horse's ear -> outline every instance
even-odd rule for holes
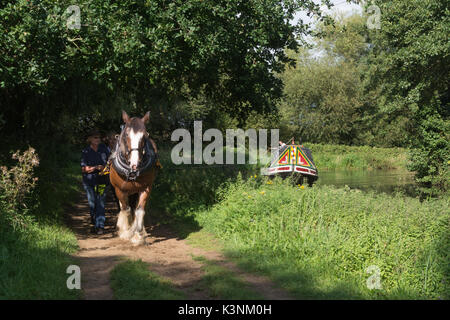
[[[144,122],[145,123],[147,123],[149,120],[150,112],[148,111],[144,116],[142,119]]]
[[[122,118],[123,120],[127,125],[130,121],[130,119],[127,113],[123,110],[122,111]]]

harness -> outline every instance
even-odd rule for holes
[[[111,154],[109,161],[116,171],[120,176],[128,181],[134,181],[142,174],[151,168],[158,161],[156,152],[154,150],[152,145],[148,139],[144,137],[145,141],[143,152],[143,157],[138,168],[134,170],[128,165],[125,157],[122,153],[120,149],[120,142],[122,137],[123,131],[120,137],[117,141],[114,150]],[[127,155],[133,151],[139,151],[139,148],[132,148],[130,151],[125,143],[125,151]]]

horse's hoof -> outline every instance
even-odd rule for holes
[[[119,232],[119,238],[126,240],[130,240],[133,236],[133,232],[130,230],[125,231]]]
[[[137,246],[145,244],[145,237],[144,237],[138,233],[135,233],[133,237],[131,239],[132,244],[135,246]]]

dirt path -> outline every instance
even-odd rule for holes
[[[146,226],[146,230],[149,235],[146,240],[146,245],[135,247],[128,242],[118,238],[115,233],[115,225],[118,211],[113,201],[106,201],[106,218],[105,233],[99,236],[91,232],[89,210],[85,194],[80,194],[78,204],[68,210],[67,222],[77,236],[80,249],[76,257],[80,260],[81,278],[81,285],[85,299],[91,300],[114,299],[114,295],[109,283],[111,271],[122,257],[141,260],[149,264],[152,271],[169,280],[179,289],[185,292],[187,297],[194,300],[205,299],[212,299],[209,292],[196,286],[204,275],[201,263],[192,259],[192,255],[201,256],[214,261],[219,265],[232,271],[242,280],[248,284],[267,299],[290,299],[289,295],[284,291],[278,288],[268,279],[241,271],[235,264],[229,261],[220,253],[192,247],[165,227],[157,226]]]

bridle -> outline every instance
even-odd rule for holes
[[[142,156],[144,151],[145,151],[145,142],[142,148],[142,150],[143,152],[139,152],[141,148],[141,147],[134,148],[128,149],[128,145],[126,139],[126,134],[125,132],[126,126],[124,126],[121,133],[119,138],[118,141],[122,140],[125,148],[125,153],[127,157],[128,158],[131,152],[134,151],[138,151],[141,155]],[[148,135],[147,131],[144,131],[143,138],[146,142],[147,140]]]
[[[115,155],[112,159],[112,163],[114,167],[118,174],[125,178],[129,181],[135,181],[140,174],[150,168],[151,168],[155,161],[156,155],[151,144],[148,139],[148,134],[145,130],[143,138],[144,142],[143,147],[133,148],[129,149],[125,136],[126,136],[125,131],[126,127],[124,126],[120,135],[116,143],[115,151]],[[132,151],[138,151],[141,155],[141,160],[137,168],[133,170],[130,166],[128,158]],[[124,155],[121,149],[121,141],[124,145]]]

